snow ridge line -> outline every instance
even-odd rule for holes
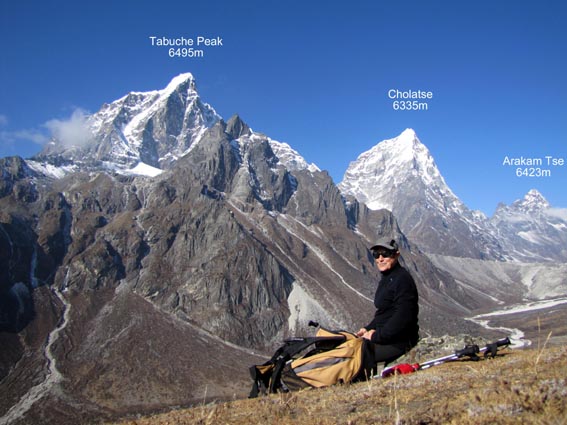
[[[249,214],[240,209],[231,199],[230,199],[226,202],[236,211],[237,211],[242,218],[251,224],[253,223],[262,231],[263,237],[268,238],[273,245],[278,249],[280,255],[279,260],[286,260],[281,262],[289,269],[293,271],[293,265],[295,262],[279,244],[275,240],[271,240],[268,233],[265,228],[261,223],[257,221],[253,221],[249,216]],[[329,294],[328,289],[318,283],[314,277],[302,270],[301,273],[303,276],[302,282],[306,278],[310,281],[318,285],[321,290],[328,294]],[[292,235],[297,238],[296,234]],[[273,218],[277,220],[277,216]],[[304,241],[300,237],[299,240]]]
[[[336,271],[332,266],[330,262],[326,256],[319,250],[319,248],[314,246],[306,240],[301,238],[298,234],[293,231],[290,226],[283,224],[288,218],[286,215],[282,223],[288,232],[300,240],[301,240],[309,247],[328,269],[334,273],[346,287],[361,297],[371,302],[374,301],[357,290],[345,281],[341,274]],[[282,217],[281,214],[278,218]]]
[[[134,293],[142,300],[148,303],[151,307],[153,309],[169,318],[173,323],[181,326],[182,327],[188,327],[195,331],[202,336],[208,338],[232,348],[253,356],[260,357],[264,357],[266,356],[253,350],[230,342],[230,341],[225,340],[190,322],[188,318],[185,320],[175,314],[169,313],[161,308],[146,297],[138,293]]]

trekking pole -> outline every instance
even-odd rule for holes
[[[495,357],[499,347],[509,346],[511,342],[508,337],[497,341],[480,348],[476,345],[466,345],[463,349],[455,351],[454,354],[425,362],[420,365],[420,369],[423,369],[449,361],[457,360],[464,357],[468,357],[472,360],[476,361],[480,359],[478,356],[479,353],[484,353],[485,358],[488,357]]]
[[[456,360],[463,357],[468,357],[473,360],[477,360],[480,358],[476,355],[480,352],[478,345],[466,345],[463,349],[455,351],[455,353],[451,355],[445,356],[440,358],[427,361],[421,364],[420,365],[419,369],[425,369],[445,362],[450,361]]]
[[[469,357],[469,359],[476,361],[480,359],[478,356],[479,353],[484,353],[484,358],[493,358],[497,355],[498,348],[505,347],[511,344],[511,340],[507,337],[505,338],[486,345],[487,346],[481,348],[477,345],[468,345],[460,350],[456,350],[454,354],[441,357],[436,359],[430,360],[420,364],[416,363],[412,365],[410,364],[401,364],[390,367],[383,370],[380,376],[382,377],[386,377],[396,373],[409,373],[421,370],[447,362],[457,360],[464,357]]]
[[[510,339],[507,337],[505,338],[497,341],[490,344],[488,344],[479,351],[483,352],[485,358],[493,358],[497,355],[498,348],[502,347],[506,347],[510,345],[511,343]]]

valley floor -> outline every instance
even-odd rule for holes
[[[502,313],[484,316],[477,316],[477,324],[486,320],[486,328],[500,331],[504,333],[520,339],[516,339],[514,343],[519,345],[530,346],[540,344],[542,340],[548,340],[555,345],[567,344],[567,303],[563,302],[544,308],[526,309],[522,311],[512,311],[506,314]]]

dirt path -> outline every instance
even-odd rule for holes
[[[47,342],[44,353],[47,360],[48,370],[45,380],[39,384],[33,387],[13,406],[8,411],[4,416],[0,418],[0,425],[7,425],[22,417],[34,404],[46,395],[59,383],[64,379],[57,367],[57,361],[52,351],[52,347],[59,338],[61,333],[69,323],[70,317],[71,306],[60,291],[52,288],[52,291],[64,306],[64,314],[57,327],[48,335]]]

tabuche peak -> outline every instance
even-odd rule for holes
[[[178,88],[188,83],[188,90],[195,91],[196,93],[196,82],[194,76],[190,73],[182,73],[172,79],[169,83],[164,90],[164,92],[169,93],[178,90]]]

